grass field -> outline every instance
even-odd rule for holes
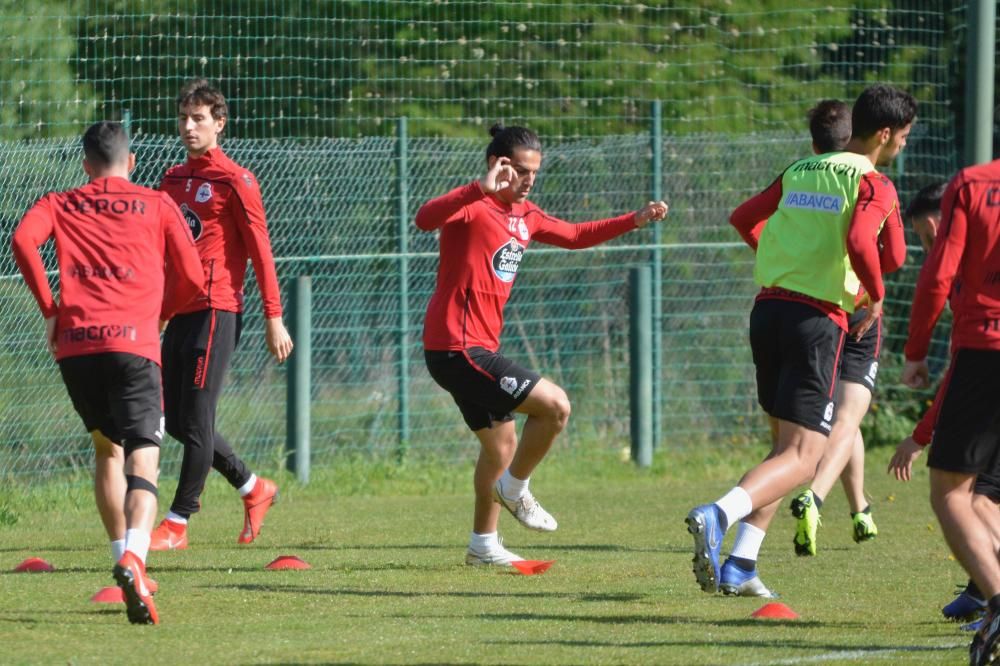
[[[535,494],[560,521],[559,531],[549,535],[526,531],[504,514],[500,532],[509,548],[528,558],[558,560],[545,575],[528,577],[462,565],[471,516],[470,466],[396,468],[354,464],[316,475],[307,488],[283,476],[282,502],[273,509],[257,544],[237,547],[242,509],[234,493],[216,477],[210,484],[190,531],[192,546],[188,551],[150,554],[149,569],[161,586],[156,599],[162,623],[159,627],[129,626],[122,608],[88,603],[89,595],[111,582],[108,550],[86,482],[63,487],[3,487],[0,496],[0,663],[621,664],[965,664],[970,636],[941,619],[939,610],[965,576],[950,558],[927,502],[927,470],[921,463],[916,480],[904,486],[883,473],[890,449],[869,451],[869,487],[880,532],[875,542],[858,546],[851,539],[846,504],[838,488],[826,502],[817,558],[796,558],[792,549],[793,519],[782,509],[762,550],[761,576],[802,618],[794,621],[756,620],[749,616],[763,600],[704,595],[690,572],[691,542],[682,520],[691,505],[717,498],[762,449],[723,462],[720,449],[705,453],[659,454],[653,471],[640,472],[609,454],[556,451],[533,478]],[[296,554],[313,565],[310,571],[270,572],[262,567],[280,554]],[[58,570],[49,574],[12,574],[10,569],[29,555],[47,558]]]

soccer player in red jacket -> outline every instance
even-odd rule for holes
[[[92,439],[96,457],[95,498],[115,558],[114,576],[124,596],[131,623],[159,623],[145,566],[157,504],[159,448],[164,428],[161,391],[158,320],[167,320],[203,287],[203,273],[191,234],[177,206],[166,195],[127,181],[136,159],[129,151],[127,134],[119,123],[102,122],[92,125],[83,136],[84,168],[90,184],[67,192],[46,194],[25,214],[13,236],[13,255],[45,319],[48,348],[55,357],[72,401]],[[59,300],[55,301],[38,248],[54,237],[59,271]],[[174,266],[165,297],[165,258]]]
[[[227,157],[218,145],[229,113],[223,94],[203,80],[193,80],[181,90],[177,100],[179,132],[188,154],[188,160],[167,170],[159,187],[179,205],[194,237],[205,273],[205,289],[168,324],[163,338],[164,402],[167,432],[185,446],[180,476],[170,511],[154,532],[152,550],[184,549],[188,546],[187,521],[200,507],[200,497],[209,471],[214,466],[243,497],[245,522],[237,543],[251,543],[257,536],[266,513],[278,494],[275,482],[253,475],[215,426],[216,409],[229,363],[241,335],[245,276],[248,259],[253,264],[265,316],[265,338],[268,349],[280,364],[292,352],[293,343],[283,323],[279,287],[259,187],[253,174]]]
[[[452,395],[467,424],[482,445],[474,474],[475,506],[473,528],[466,556],[466,564],[508,566],[523,559],[503,547],[496,532],[501,504],[526,527],[542,531],[554,531],[558,523],[536,501],[529,489],[529,478],[567,422],[571,405],[562,387],[506,358],[499,351],[504,309],[521,262],[531,239],[572,250],[594,246],[666,216],[667,204],[653,201],[638,211],[610,219],[573,224],[552,217],[527,200],[541,166],[542,152],[537,134],[525,128],[496,125],[490,131],[493,138],[486,151],[487,174],[422,205],[414,222],[423,231],[440,230],[440,258],[436,289],[428,304],[423,335],[426,365],[435,381]],[[519,442],[515,428],[513,412],[528,415]]]
[[[921,270],[912,304],[902,381],[913,388],[927,386],[928,368],[926,361],[931,334],[948,298],[955,315],[952,331],[953,358],[928,457],[931,485],[931,503],[950,549],[987,600],[987,613],[969,648],[971,664],[990,663],[1000,655],[1000,563],[986,523],[976,512],[973,499],[977,474],[991,471],[991,464],[1000,450],[1000,425],[995,398],[1000,367],[1000,219],[1000,159],[987,164],[964,168],[951,180],[942,200],[942,221],[932,249]]]

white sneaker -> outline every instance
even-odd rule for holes
[[[512,566],[512,562],[525,560],[523,558],[503,547],[502,540],[498,539],[497,544],[484,551],[475,550],[470,546],[467,550],[465,561],[467,565],[484,566]]]
[[[499,479],[494,487],[494,500],[499,503],[505,508],[524,526],[530,529],[547,532],[555,531],[558,525],[556,521],[535,499],[529,490],[525,490],[524,494],[517,500],[509,500],[503,495]]]

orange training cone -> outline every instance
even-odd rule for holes
[[[540,560],[523,560],[511,562],[512,566],[518,570],[522,575],[531,575],[542,574],[551,567],[555,560],[542,561]]]
[[[90,598],[91,603],[125,603],[124,595],[121,589],[115,586],[109,586],[101,589]]]
[[[786,605],[779,602],[769,602],[756,611],[752,613],[752,617],[759,619],[798,619],[799,615]]]
[[[297,556],[291,555],[281,555],[264,567],[268,570],[304,570],[312,568],[309,564]]]
[[[31,557],[26,559],[14,568],[13,572],[22,573],[31,573],[50,572],[54,571],[54,567],[44,559],[35,557]]]

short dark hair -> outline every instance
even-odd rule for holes
[[[491,156],[511,158],[516,149],[522,148],[541,152],[541,145],[538,135],[531,130],[524,127],[516,126],[505,127],[502,123],[496,123],[489,130],[492,139],[486,150],[487,159]]]
[[[119,164],[128,159],[129,151],[129,138],[122,124],[118,122],[108,121],[100,121],[90,126],[85,132],[82,139],[84,155],[87,161],[96,167],[106,167]]]
[[[942,198],[948,183],[947,181],[936,181],[920,189],[907,206],[904,213],[904,219],[908,220],[936,212],[940,211]]]
[[[912,123],[916,117],[917,103],[914,97],[906,92],[886,85],[874,85],[865,89],[855,102],[852,112],[852,124],[853,136],[863,139],[868,138],[881,129],[888,126],[894,132]]]
[[[193,79],[185,84],[181,89],[177,97],[177,106],[179,110],[189,106],[210,106],[212,117],[216,119],[228,118],[228,107],[224,96],[220,90],[214,87],[205,79]]]
[[[821,101],[808,111],[809,127],[813,142],[820,153],[842,151],[849,141],[851,136],[851,111],[847,104],[839,100],[827,99]]]

